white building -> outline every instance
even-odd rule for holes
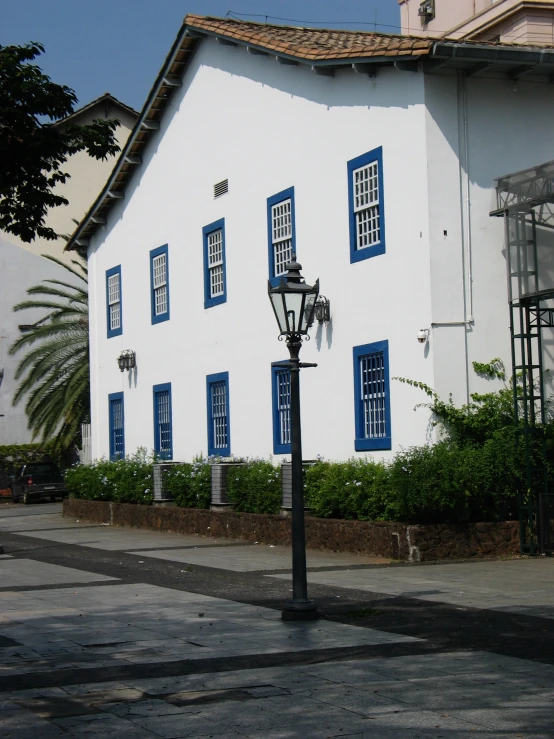
[[[8,349],[20,336],[20,325],[31,325],[45,316],[36,310],[14,313],[13,306],[28,299],[27,290],[45,279],[73,280],[67,271],[44,258],[45,254],[67,262],[75,258],[75,254],[64,251],[67,241],[62,235],[69,235],[87,212],[115,164],[114,156],[100,161],[92,158],[84,151],[70,157],[62,169],[71,176],[67,181],[56,186],[55,193],[67,197],[68,205],[50,209],[44,222],[61,236],[57,240],[49,241],[39,237],[27,244],[13,234],[0,231],[0,445],[30,443],[31,433],[27,426],[24,399],[14,408],[12,401],[19,382],[15,379],[16,369],[24,354],[11,356]],[[62,126],[69,122],[85,125],[96,119],[117,119],[120,123],[114,135],[120,147],[124,146],[136,120],[138,113],[107,93],[53,125]]]
[[[429,413],[413,408],[426,396],[392,378],[404,377],[422,381],[459,404],[492,385],[474,374],[471,363],[499,357],[511,364],[502,220],[490,218],[494,177],[554,158],[550,123],[554,114],[553,49],[467,43],[369,33],[304,29],[187,16],[113,175],[70,241],[70,248],[88,246],[91,293],[91,335],[93,457],[131,453],[138,447],[154,448],[164,456],[187,461],[200,452],[267,456],[287,453],[287,383],[271,365],[287,358],[286,346],[277,342],[276,325],[267,295],[267,281],[295,250],[308,283],[320,278],[321,292],[330,299],[332,320],[314,328],[300,358],[319,367],[302,371],[303,451],[307,460],[318,454],[338,460],[369,452],[383,457],[429,439]],[[136,370],[121,373],[116,360],[125,349],[136,353]],[[416,338],[422,328],[429,336],[423,345]]]

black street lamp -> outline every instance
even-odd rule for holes
[[[307,285],[300,273],[301,267],[294,254],[287,267],[287,272],[276,287],[268,286],[268,292],[280,331],[279,339],[285,338],[290,355],[290,363],[284,366],[290,370],[291,448],[292,502],[292,556],[293,596],[282,612],[282,618],[287,621],[304,620],[314,620],[320,618],[315,605],[308,597],[307,584],[304,507],[304,493],[301,434],[299,374],[301,367],[313,367],[317,365],[299,363],[299,353],[303,340],[313,322],[314,310],[319,291],[319,280],[312,286]]]

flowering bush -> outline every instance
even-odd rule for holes
[[[153,457],[143,449],[139,449],[134,455],[120,460],[110,461],[103,459],[96,461],[89,465],[76,465],[66,471],[65,482],[68,492],[75,497],[84,499],[113,501],[117,502],[151,504],[153,500],[153,490],[152,473]]]
[[[388,469],[382,461],[360,458],[342,462],[331,462],[319,461],[314,465],[306,469],[305,475],[306,503],[316,517],[326,517],[365,520],[390,520],[395,518],[396,510],[395,500],[391,490]]]
[[[227,478],[227,491],[228,499],[237,511],[253,513],[266,513],[275,514],[279,513],[282,498],[281,487],[281,477],[280,468],[275,467],[272,463],[266,460],[255,458],[243,460],[245,464],[229,470]]]
[[[200,455],[194,458],[193,462],[172,465],[164,472],[164,490],[170,494],[176,505],[184,507],[209,509],[211,500],[211,466],[213,460]]]

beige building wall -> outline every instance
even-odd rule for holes
[[[92,158],[84,151],[70,157],[62,169],[71,176],[65,184],[59,184],[54,190],[56,194],[61,194],[69,201],[68,205],[51,209],[46,218],[46,225],[52,228],[60,235],[71,235],[75,230],[78,223],[87,212],[105,184],[115,164],[118,155],[100,161]],[[136,121],[137,113],[121,103],[111,96],[107,94],[78,111],[66,121],[86,125],[96,119],[118,119],[120,124],[115,133],[120,149],[124,146]],[[13,234],[0,232],[4,239],[37,255],[49,254],[68,262],[75,256],[64,252],[66,240],[60,237],[55,242],[37,237],[32,243],[25,243]]]
[[[398,0],[400,5],[402,32],[406,34],[474,40],[492,40],[510,43],[549,44],[554,43],[554,0],[434,0],[436,17],[427,23],[417,14],[423,0]]]

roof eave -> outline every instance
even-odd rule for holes
[[[174,87],[170,85],[164,85],[164,81],[167,77],[177,55],[181,49],[188,30],[187,24],[183,23],[179,32],[149,94],[125,145],[122,150],[118,159],[106,184],[81,222],[65,246],[64,251],[71,251],[81,248],[90,241],[89,236],[85,233],[94,216],[114,190],[114,185],[124,166],[137,157],[132,148],[137,144],[139,135],[146,136],[147,141],[155,129],[146,130],[145,125],[149,120],[157,123],[159,121],[148,117],[152,111],[152,105],[163,87]],[[191,49],[192,55],[196,48],[195,44]],[[143,138],[141,144],[145,143]]]
[[[554,51],[538,47],[530,48],[520,46],[512,48],[505,46],[493,45],[484,43],[480,44],[473,42],[466,44],[459,41],[439,41],[434,44],[431,54],[432,58],[456,58],[460,60],[465,59],[469,61],[490,61],[525,64],[554,64]]]
[[[167,102],[176,86],[177,73],[171,71],[173,66],[178,65],[178,77],[181,78],[201,40],[208,37],[222,39],[224,43],[248,48],[291,64],[311,66],[316,72],[318,68],[351,68],[358,64],[372,77],[373,73],[368,67],[393,66],[411,71],[417,71],[419,63],[423,63],[423,69],[431,70],[443,66],[454,67],[458,64],[486,62],[504,64],[519,64],[526,71],[545,65],[554,66],[554,49],[512,47],[482,43],[441,40],[414,48],[395,49],[393,53],[357,55],[317,59],[297,56],[256,43],[196,27],[185,19],[129,137],[106,184],[66,245],[65,250],[76,250],[89,243],[94,228],[105,221],[105,214],[113,200],[123,197],[123,189],[129,169],[141,161],[141,154],[154,132],[159,127]],[[176,60],[181,51],[186,60]],[[159,99],[163,103],[157,107],[153,104]]]

